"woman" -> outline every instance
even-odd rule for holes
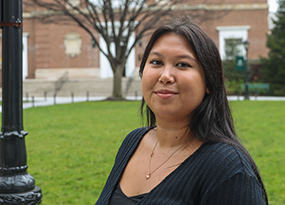
[[[96,204],[122,204],[126,205],[136,204],[171,205],[169,204],[232,205],[253,205],[268,204],[265,189],[256,165],[248,153],[237,139],[226,95],[221,61],[218,50],[211,38],[199,27],[189,19],[185,18],[160,27],[153,34],[146,48],[140,68],[140,73],[142,80],[143,99],[141,108],[142,114],[146,113],[148,123],[148,127],[136,129],[127,136],[119,149],[114,166],[103,190]]]

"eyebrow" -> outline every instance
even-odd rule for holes
[[[179,55],[175,57],[180,58],[187,58],[192,60],[197,61],[196,59],[189,55]],[[149,55],[156,55],[162,57],[164,56],[161,54],[161,53],[153,51],[154,52],[150,52]]]

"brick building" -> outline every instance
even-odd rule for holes
[[[30,79],[46,79],[55,80],[61,77],[67,71],[70,78],[98,78],[103,79],[113,77],[107,60],[100,52],[97,46],[92,43],[91,38],[84,30],[79,27],[69,25],[47,24],[43,24],[35,18],[35,12],[26,12],[24,7],[23,20],[23,77],[24,81]],[[268,9],[267,0],[185,0],[185,4],[176,6],[175,11],[191,15],[193,11],[210,11],[213,18],[208,16],[208,20],[203,21],[199,19],[200,25],[214,40],[219,48],[222,58],[225,56],[225,45],[228,39],[235,39],[239,41],[249,40],[250,44],[248,56],[253,67],[258,66],[258,60],[260,56],[267,56],[266,39],[266,35],[268,32]],[[143,51],[147,39],[143,39],[141,43],[136,46],[129,58],[126,67],[126,77],[132,76],[137,71]],[[98,33],[97,35],[100,44],[104,44]]]

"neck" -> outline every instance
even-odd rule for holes
[[[202,144],[203,143],[192,135],[190,130],[186,128],[182,129],[166,129],[158,125],[155,129],[152,130],[153,147],[154,146],[156,146],[156,150],[165,155],[169,155],[170,153],[177,152],[174,150],[186,151],[187,156],[189,156],[189,153],[194,153]],[[156,145],[154,144],[157,143]]]
[[[159,143],[159,147],[162,149],[168,149],[183,145],[189,143],[192,138],[191,133],[187,126],[180,126],[182,127],[176,126],[171,127],[169,126],[162,126],[159,124],[158,124],[156,129],[154,130],[157,137]]]
[[[164,150],[164,152],[170,152],[180,146],[183,146],[190,147],[186,145],[190,145],[191,149],[195,149],[201,146],[202,142],[193,136],[192,132],[191,131],[188,127],[188,120],[182,121],[175,120],[169,121],[162,120],[162,118],[157,118],[157,126],[153,131],[153,137],[154,141],[158,139],[158,143],[157,147],[161,150]]]

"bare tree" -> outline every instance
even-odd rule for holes
[[[167,19],[174,6],[179,4],[182,0],[24,0],[24,5],[37,6],[40,8],[45,9],[46,12],[41,12],[41,15],[38,15],[43,21],[55,23],[72,22],[77,24],[87,32],[91,37],[93,41],[98,47],[101,52],[106,56],[111,66],[114,75],[113,84],[113,91],[112,98],[118,99],[122,99],[122,84],[121,82],[126,62],[132,50],[135,46],[142,38],[146,34],[160,23],[162,19]],[[107,51],[103,49],[98,40],[94,36],[99,33],[106,43]],[[135,40],[130,42],[130,37],[135,33]],[[115,48],[115,52],[112,53],[111,44],[114,44]]]

